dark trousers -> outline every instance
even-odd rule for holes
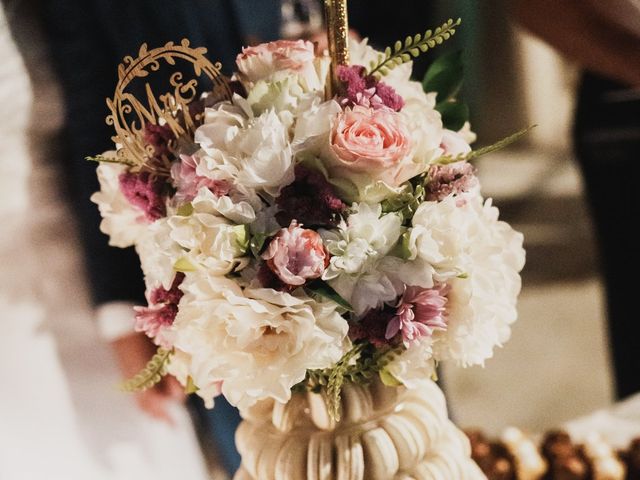
[[[587,73],[583,79],[580,91],[575,127],[575,142],[577,157],[582,170],[588,200],[599,246],[601,267],[605,284],[608,315],[609,337],[614,368],[617,398],[621,398],[640,392],[640,315],[637,302],[640,296],[638,276],[640,272],[640,243],[634,232],[640,225],[640,189],[638,184],[640,177],[640,92],[633,93],[610,81]]]

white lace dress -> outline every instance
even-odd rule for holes
[[[98,337],[87,295],[80,251],[70,210],[63,200],[56,166],[47,161],[51,138],[60,124],[61,115],[51,77],[43,66],[32,85],[7,27],[5,16],[0,8],[0,175],[0,479],[7,480],[133,480],[185,478],[199,480],[206,478],[205,468],[186,410],[177,406],[174,413],[176,425],[172,427],[147,418],[136,409],[132,399],[117,390],[118,375],[107,347]],[[45,101],[33,101],[33,90]]]

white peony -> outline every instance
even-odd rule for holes
[[[179,349],[175,348],[167,367],[167,373],[172,375],[184,386],[188,385],[190,378],[193,383],[194,378],[198,378],[197,389],[195,393],[202,398],[206,407],[209,408],[214,408],[214,398],[218,396],[222,393],[221,386],[221,382],[216,380],[208,380],[206,374],[203,375],[199,372],[192,371],[194,363],[191,355]]]
[[[343,219],[336,230],[321,230],[320,233],[327,249],[332,255],[329,266],[322,277],[354,307],[356,314],[361,315],[371,308],[379,307],[386,301],[394,301],[395,291],[392,282],[376,269],[379,260],[386,256],[397,243],[403,231],[401,218],[395,214],[382,215],[381,205],[372,205],[365,203],[353,204],[352,211],[345,222]]]
[[[292,154],[287,126],[282,122],[274,110],[269,110],[254,118],[250,105],[245,100],[235,95],[233,104],[224,102],[213,108],[206,109],[204,124],[195,131],[195,140],[213,161],[211,168],[221,169],[233,176],[234,183],[245,187],[259,189],[275,195],[283,185],[289,184],[294,179]]]
[[[186,214],[179,213],[168,218],[167,222],[170,229],[169,237],[183,250],[182,258],[187,269],[191,268],[204,269],[214,275],[223,275],[246,265],[245,252],[242,244],[246,238],[245,224],[251,223],[256,217],[252,207],[247,202],[234,203],[227,197],[217,197],[206,188],[202,188],[192,203],[193,211]]]
[[[305,296],[297,296],[269,289],[241,289],[235,281],[221,277],[214,277],[198,272],[188,274],[181,288],[185,293],[180,304],[180,309],[173,326],[176,347],[191,356],[190,371],[196,385],[222,381],[222,392],[231,403],[241,408],[248,408],[260,399],[272,398],[280,402],[287,402],[291,395],[291,387],[303,380],[308,369],[327,368],[334,364],[350,348],[347,338],[348,324],[329,302],[319,303]]]
[[[405,106],[400,113],[403,115],[412,137],[413,151],[413,161],[424,165],[425,171],[430,164],[443,155],[444,151],[441,147],[445,130],[444,130],[440,113],[435,109],[436,101],[436,93],[424,94],[421,83],[415,82],[409,82],[402,92],[398,92],[405,100]]]
[[[524,265],[525,257],[522,234],[513,230],[507,223],[498,220],[498,211],[489,200],[483,203],[481,198],[475,198],[458,207],[463,216],[453,215],[450,221],[450,230],[456,230],[448,236],[449,242],[442,251],[455,256],[458,260],[452,263],[465,274],[447,281],[451,288],[448,295],[447,312],[447,332],[435,332],[434,352],[438,360],[452,360],[462,366],[481,364],[493,355],[494,348],[503,344],[510,336],[510,325],[517,319],[516,302],[521,286],[520,272]],[[443,229],[444,225],[442,221],[437,227]]]
[[[141,267],[144,274],[146,287],[148,291],[161,286],[168,290],[171,286],[175,275],[174,265],[183,256],[184,250],[176,242],[171,239],[171,229],[167,218],[162,218],[148,226],[147,230],[139,238],[135,246],[140,259]]]
[[[97,204],[102,217],[100,225],[100,230],[109,236],[109,245],[121,248],[133,246],[139,238],[143,236],[149,225],[142,211],[129,203],[120,190],[119,176],[127,170],[127,166],[120,164],[103,162],[98,165],[97,174],[100,185],[100,190],[91,196],[91,201]],[[103,155],[109,157],[114,157],[116,152],[108,152]]]

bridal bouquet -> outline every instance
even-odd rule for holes
[[[96,158],[101,189],[92,197],[103,217],[101,228],[116,247],[135,246],[145,275],[148,305],[135,308],[135,330],[145,332],[160,348],[145,370],[124,385],[129,389],[148,388],[165,373],[175,375],[188,391],[197,393],[211,406],[219,393],[241,409],[267,398],[286,403],[295,390],[322,391],[337,400],[343,382],[366,382],[378,375],[386,384],[413,386],[435,375],[437,362],[448,360],[462,366],[481,364],[510,336],[524,259],[522,236],[498,219],[498,209],[482,197],[471,159],[488,150],[473,151],[466,107],[455,98],[461,82],[460,56],[452,53],[434,62],[423,82],[411,81],[412,58],[450,38],[459,22],[450,21],[434,31],[406,39],[380,53],[363,41],[350,44],[350,63],[330,72],[330,57],[307,41],[278,41],[246,48],[238,55],[227,98],[205,94],[188,107],[195,122],[192,135],[178,134],[171,121],[146,122],[142,127],[146,162],[137,165],[112,152]],[[332,72],[338,87],[328,93]]]

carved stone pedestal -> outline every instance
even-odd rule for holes
[[[286,405],[266,401],[246,413],[236,435],[236,442],[242,457],[242,467],[233,480],[483,480],[487,479],[470,457],[470,447],[468,439],[448,418],[444,395],[435,383],[429,381],[417,390],[388,387],[377,381],[368,386],[345,385],[342,394],[342,419],[337,424],[329,417],[325,400],[320,394],[295,394]]]

